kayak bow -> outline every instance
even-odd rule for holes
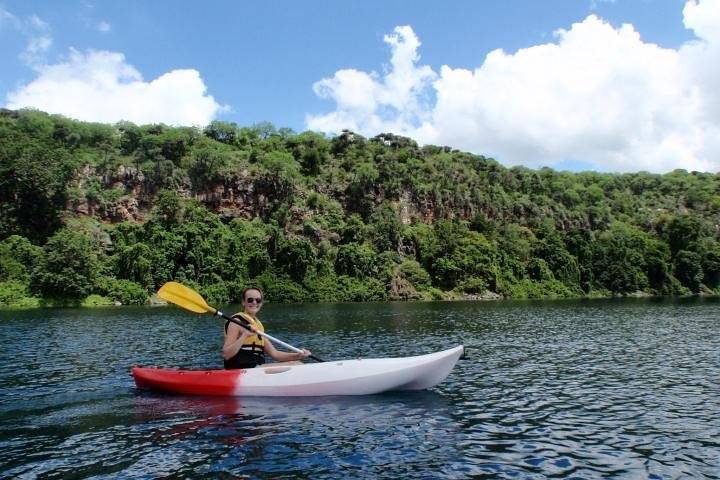
[[[238,370],[182,370],[142,367],[134,366],[132,371],[137,387],[182,394],[233,396],[303,396],[364,395],[399,390],[420,390],[435,386],[447,377],[463,353],[463,345],[451,349],[425,355],[399,358],[357,359],[310,364],[269,366]]]

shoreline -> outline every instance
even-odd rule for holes
[[[626,298],[645,299],[673,299],[696,298],[707,298],[720,297],[720,293],[702,292],[680,295],[658,295],[646,292],[635,292],[631,294],[619,295],[592,295],[565,297],[552,296],[525,298],[506,297],[493,292],[488,292],[481,294],[467,294],[455,295],[450,293],[442,298],[418,299],[389,299],[380,301],[364,302],[300,302],[304,303],[322,304],[335,303],[407,303],[452,302],[478,302],[556,300],[594,300]],[[66,308],[77,308],[88,309],[113,307],[117,308],[128,307],[162,307],[171,305],[153,294],[145,304],[138,305],[126,304],[116,301],[99,302],[96,297],[88,303],[87,299],[77,303],[72,303],[68,301],[57,300],[44,303],[39,299],[32,301],[35,297],[25,298],[28,302],[20,303],[13,305],[0,305],[0,311],[44,309],[55,308],[61,309]],[[295,302],[276,302],[280,304],[292,304]]]

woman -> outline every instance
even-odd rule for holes
[[[264,328],[256,315],[262,306],[263,295],[259,288],[246,288],[242,293],[243,312],[232,315],[237,319],[248,323],[252,331],[244,328],[233,322],[227,321],[225,325],[225,337],[223,349],[224,368],[229,369],[235,369],[252,368],[265,363],[265,353],[277,362],[285,362],[302,359],[310,356],[311,352],[304,350],[300,353],[281,352],[275,349],[271,342],[256,334],[255,332],[263,332]]]

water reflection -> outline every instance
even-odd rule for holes
[[[222,450],[221,460],[208,465],[206,460],[183,472],[196,475],[221,471],[254,477],[297,471],[327,473],[340,467],[366,474],[383,466],[404,470],[410,478],[417,469],[437,468],[452,458],[459,458],[460,425],[451,418],[448,401],[440,394],[433,392],[405,393],[357,397],[283,398],[204,398],[160,395],[144,392],[135,395],[135,417],[138,424],[161,425],[171,418],[170,428],[156,429],[153,444],[175,444],[179,442],[189,442],[186,448],[196,449],[199,444],[213,451]],[[155,469],[154,459],[139,459],[139,468]],[[288,465],[287,458],[294,458]]]

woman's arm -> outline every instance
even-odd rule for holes
[[[300,360],[309,356],[312,354],[310,351],[303,349],[303,352],[299,353],[293,352],[283,352],[279,351],[273,346],[271,342],[266,339],[264,348],[265,352],[269,355],[276,361],[281,362],[297,360]]]
[[[228,326],[227,332],[226,334],[222,351],[224,360],[229,360],[235,356],[238,352],[247,338],[254,334],[236,324],[231,322]]]

